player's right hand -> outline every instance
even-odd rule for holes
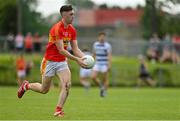
[[[78,57],[77,62],[81,67],[86,68],[88,68],[86,67],[89,66],[82,61],[86,58],[79,58]]]

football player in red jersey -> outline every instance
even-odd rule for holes
[[[63,117],[64,116],[63,107],[66,100],[68,96],[70,87],[71,85],[71,73],[68,67],[67,60],[67,58],[75,61],[82,67],[86,68],[88,66],[83,63],[83,59],[82,58],[85,54],[79,49],[76,38],[76,29],[73,27],[72,22],[74,17],[74,13],[73,9],[71,5],[65,5],[60,8],[60,13],[62,17],[62,18],[58,23],[54,24],[50,30],[49,35],[49,41],[47,45],[45,55],[42,61],[41,65],[42,83],[29,83],[29,82],[25,80],[20,87],[18,91],[18,97],[21,98],[26,91],[30,90],[44,94],[48,92],[51,85],[51,81],[53,77],[53,76],[57,75],[62,85],[60,94],[56,109],[54,115],[55,116]],[[74,55],[70,54],[67,50],[67,47],[69,42],[70,42]]]

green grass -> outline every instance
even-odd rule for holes
[[[64,120],[125,120],[180,120],[180,90],[177,88],[154,88],[156,89],[148,88],[142,88],[138,89],[132,88],[110,88],[108,92],[108,96],[104,98],[99,97],[99,90],[96,88],[91,88],[87,94],[82,88],[78,87],[75,88],[73,87],[64,108],[65,114]],[[16,96],[17,87],[0,87],[0,120],[60,120],[52,116],[55,107],[57,102],[59,90],[57,88],[51,89],[49,93],[44,95],[39,94],[31,91],[27,92],[22,99],[18,99]]]

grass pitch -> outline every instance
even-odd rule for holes
[[[175,89],[171,88],[142,88],[138,89],[132,88],[120,88],[122,87],[114,88],[110,88],[108,91],[108,96],[104,98],[100,98],[98,88],[91,88],[87,93],[82,87],[72,87],[69,97],[66,103],[64,108],[65,114],[64,120],[180,120],[180,89],[176,88]],[[54,109],[56,105],[58,97],[59,89],[57,88],[51,89],[49,93],[44,95],[36,93],[29,91],[26,93],[22,99],[18,99],[16,95],[17,95],[17,87],[0,87],[0,120],[60,120],[56,117],[53,117]]]

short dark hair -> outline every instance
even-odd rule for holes
[[[101,36],[99,35],[104,35],[105,37],[106,33],[104,32],[99,32],[98,35]]]
[[[60,9],[60,13],[62,16],[62,12],[67,12],[73,10],[73,9],[72,5],[63,5]]]

